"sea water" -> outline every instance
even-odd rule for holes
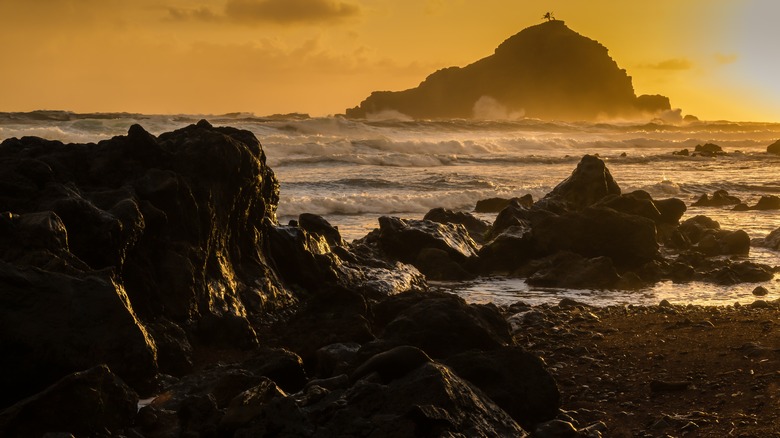
[[[339,228],[345,240],[358,239],[376,227],[379,215],[418,219],[435,206],[471,212],[478,200],[493,197],[512,197],[530,194],[538,200],[569,175],[584,154],[599,154],[624,192],[644,189],[656,199],[678,197],[689,205],[701,195],[723,189],[752,205],[763,195],[780,195],[780,157],[765,153],[768,145],[780,139],[780,124],[695,121],[677,124],[661,122],[562,123],[527,119],[511,121],[414,121],[392,120],[357,121],[338,117],[311,118],[301,115],[258,117],[247,113],[216,116],[166,116],[119,114],[75,114],[60,112],[37,112],[22,114],[0,113],[0,139],[32,135],[69,142],[92,142],[124,133],[135,122],[154,134],[182,127],[206,117],[214,126],[227,125],[249,130],[256,134],[281,185],[278,218],[283,224],[305,212],[320,214]],[[437,283],[433,286],[454,292],[473,302],[511,303],[520,300],[533,304],[556,302],[565,296],[596,305],[623,304],[654,304],[665,298],[674,303],[724,304],[753,302],[752,290],[759,284],[724,286],[701,283],[673,284],[668,281],[640,291],[571,290],[530,287],[522,279],[482,278],[471,282]],[[780,227],[780,211],[731,212],[729,208],[689,208],[682,220],[702,213],[718,221],[723,229],[743,229],[753,238],[759,238]],[[719,144],[727,154],[715,157],[673,155],[678,151],[707,143]],[[774,266],[780,265],[780,253],[753,247],[749,259]],[[773,281],[761,284],[771,291],[767,299],[780,298],[780,283]],[[491,215],[480,215],[490,221]]]

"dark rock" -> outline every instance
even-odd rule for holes
[[[774,154],[779,154],[780,156],[780,140],[778,140],[778,141],[772,144],[767,147],[767,153]]]
[[[578,438],[578,432],[575,426],[571,422],[555,419],[541,424],[536,427],[533,432],[533,436],[537,438]]]
[[[365,343],[375,339],[368,316],[368,307],[365,297],[357,292],[339,288],[324,290],[309,298],[304,306],[289,319],[282,324],[277,324],[278,336],[286,348],[301,356],[307,369],[312,371],[317,369],[316,358],[316,353],[321,347],[337,343]]]
[[[589,258],[603,256],[610,257],[617,266],[639,266],[659,257],[655,223],[650,220],[639,216],[624,214],[608,208],[589,207],[579,212],[573,212],[558,216],[553,216],[532,225],[534,239],[538,253],[543,255],[552,254],[562,251],[570,251]]]
[[[572,209],[579,210],[592,205],[608,195],[621,195],[620,188],[611,175],[604,162],[597,157],[590,155],[585,155],[570,176],[559,184],[539,202],[562,201]]]
[[[683,150],[671,152],[673,155],[686,156],[686,157],[690,155],[690,151],[687,149],[681,149]]]
[[[677,198],[668,198],[670,199],[654,200],[653,202],[655,206],[661,214],[660,222],[667,224],[677,224],[687,209],[685,202]]]
[[[527,282],[530,285],[544,287],[584,289],[588,288],[601,289],[613,289],[621,286],[622,279],[616,270],[611,259],[607,257],[599,257],[588,259],[576,254],[568,252],[561,252],[551,256],[533,261],[523,271],[528,275]]]
[[[491,225],[487,222],[477,218],[470,214],[465,212],[456,212],[442,208],[436,208],[431,210],[424,216],[423,220],[425,220],[442,223],[460,224],[464,226],[473,240],[478,243],[484,243],[485,236]]]
[[[530,208],[534,203],[532,195],[527,194],[522,197],[504,198],[495,197],[477,201],[474,211],[480,213],[498,213],[509,205],[514,204],[526,208]]]
[[[446,359],[445,364],[453,370],[456,374],[472,383],[482,390],[487,396],[527,430],[532,430],[535,425],[553,419],[559,411],[561,404],[561,397],[554,378],[545,368],[545,364],[536,356],[525,351],[519,347],[506,347],[495,350],[482,352],[472,351],[457,354]]]
[[[189,375],[173,385],[167,388],[154,399],[151,404],[157,408],[179,412],[188,400],[201,400],[205,397],[210,397],[218,408],[223,408],[238,394],[257,385],[263,378],[234,364],[218,364]]]
[[[593,206],[602,207],[607,207],[626,214],[641,216],[651,220],[656,223],[661,222],[661,215],[651,197],[647,192],[639,190],[637,191],[620,195],[609,195],[596,202]]]
[[[743,283],[754,283],[770,281],[774,276],[773,269],[769,266],[746,261],[735,263],[728,263],[709,272],[706,272],[701,275],[701,279],[723,285],[731,285]]]
[[[718,207],[730,205],[740,204],[741,202],[739,198],[729,195],[727,191],[723,190],[716,190],[711,199],[708,194],[703,194],[697,201],[692,204],[692,206],[710,207]]]
[[[682,222],[679,227],[680,232],[690,243],[695,244],[699,242],[701,238],[715,230],[720,230],[720,224],[716,221],[706,216],[701,215],[697,215]]]
[[[193,370],[192,352],[192,347],[185,331],[179,326],[163,318],[151,323],[147,323],[146,327],[155,342],[157,349],[157,360],[160,372],[179,377],[189,373]]]
[[[776,210],[780,209],[780,197],[772,195],[767,195],[760,198],[756,205],[749,208],[752,210]]]
[[[108,430],[114,431],[128,428],[132,423],[137,411],[138,395],[105,366],[101,366],[69,375],[43,391],[14,405],[0,413],[0,435],[10,438],[40,436],[48,432],[69,432],[78,436],[96,436],[104,433]]]
[[[384,216],[379,218],[380,229],[379,234],[379,244],[385,253],[406,263],[411,263],[426,275],[438,279],[448,279],[450,275],[454,275],[455,279],[461,279],[465,277],[462,273],[466,267],[477,256],[477,246],[463,226],[459,224],[445,224],[424,220],[406,220],[393,217]],[[430,263],[431,258],[436,256],[429,252],[427,257],[419,257],[424,249],[438,250],[444,253],[434,259],[434,263]],[[460,265],[463,269],[453,269],[452,264]],[[444,254],[450,263],[438,263],[445,259]]]
[[[200,394],[189,397],[182,402],[177,412],[178,417],[181,430],[181,436],[216,437],[218,428],[222,415],[213,396],[209,394],[203,395]]]
[[[422,248],[412,264],[425,274],[427,279],[435,281],[439,280],[466,280],[474,277],[474,274],[468,271],[461,264],[455,263],[446,251],[436,248]]]
[[[293,393],[302,389],[308,380],[307,374],[301,357],[291,351],[281,348],[261,348],[252,352],[250,356],[239,365],[256,376],[266,377],[272,380],[284,391]]]
[[[747,204],[743,203],[741,203],[733,207],[732,211],[749,211],[750,209],[750,208]]]
[[[388,111],[398,112],[414,118],[484,118],[509,117],[513,113],[520,113],[528,117],[561,120],[592,120],[608,114],[613,116],[647,114],[670,109],[669,99],[663,96],[635,96],[630,77],[609,57],[606,47],[571,30],[561,20],[555,20],[527,28],[503,42],[492,55],[462,68],[452,67],[439,70],[428,77],[416,88],[398,92],[374,92],[357,107],[345,110],[347,117],[362,118]]]
[[[758,296],[765,296],[769,294],[769,292],[765,287],[761,286],[757,286],[752,292],[753,295]]]
[[[780,227],[772,232],[764,238],[758,238],[753,240],[753,243],[757,245],[775,250],[780,250]]]
[[[354,360],[361,347],[359,343],[336,343],[324,346],[318,349],[315,354],[317,366],[316,371],[316,376],[320,378],[328,378],[345,373],[349,368],[350,363]]]
[[[522,266],[529,260],[536,255],[536,249],[532,231],[529,225],[516,225],[505,229],[496,237],[482,247],[479,252],[479,256],[482,272],[489,273],[509,273],[513,272]]]
[[[399,346],[377,354],[371,357],[353,371],[349,379],[354,382],[363,377],[376,373],[381,381],[386,384],[393,380],[397,379],[418,368],[424,364],[432,362],[432,359],[423,351],[418,348],[406,345],[407,346]]]
[[[723,149],[719,146],[711,143],[707,143],[703,145],[697,145],[695,148],[695,152],[697,152],[701,155],[706,156],[713,156],[717,155],[724,154]]]
[[[157,372],[155,344],[130,307],[126,293],[107,271],[74,276],[31,268],[22,268],[0,261],[0,349],[3,353],[0,357],[0,385],[3,389],[0,401],[0,406],[6,406],[19,399],[41,390],[66,375],[106,361],[120,376],[134,384],[142,384]]]
[[[321,419],[317,426],[317,437],[363,436],[382,437],[418,436],[496,436],[527,437],[526,433],[502,410],[475,388],[443,365],[425,361],[418,367],[386,384],[363,379],[344,392],[338,392],[327,395],[318,402],[305,408],[310,417]]]
[[[494,305],[468,305],[462,298],[446,293],[409,293],[393,296],[374,306],[375,323],[378,336],[385,341],[399,345],[410,345],[420,348],[433,358],[443,358],[469,349],[490,350],[512,342],[508,324]]]
[[[337,228],[333,226],[326,220],[320,216],[308,213],[304,213],[299,216],[298,222],[299,226],[310,234],[322,236],[331,247],[342,246],[345,244]]]
[[[269,379],[263,379],[258,385],[241,393],[231,400],[226,409],[225,415],[220,419],[219,428],[223,435],[228,435],[240,428],[247,426],[255,419],[264,414],[268,405],[272,400],[287,397],[286,393],[277,387],[275,383]]]

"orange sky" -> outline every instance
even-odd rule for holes
[[[780,41],[780,27],[773,22],[780,14],[780,3],[773,0],[656,0],[647,3],[609,0],[182,0],[0,0],[0,66],[0,111],[26,111],[38,109],[62,109],[80,112],[109,111],[216,114],[230,112],[276,113],[305,112],[315,115],[339,113],[357,104],[373,90],[398,90],[413,87],[438,68],[467,64],[490,54],[500,42],[526,27],[541,22],[541,16],[550,9],[572,29],[605,45],[614,59],[632,75],[637,93],[666,94],[674,106],[705,119],[780,121],[780,61],[776,41]]]

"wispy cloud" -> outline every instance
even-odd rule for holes
[[[645,64],[640,64],[639,67],[641,68],[659,70],[665,70],[676,71],[689,70],[693,68],[693,64],[690,60],[683,58],[675,58],[662,61],[657,63]]]
[[[737,61],[738,59],[738,55],[736,54],[726,54],[719,53],[715,54],[715,59],[718,64],[722,65],[726,65],[731,64]]]
[[[332,23],[359,16],[362,12],[360,6],[346,1],[334,0],[228,0],[223,10],[217,12],[207,7],[202,7],[195,9],[172,8],[168,10],[167,20],[177,21],[226,22],[242,23],[250,25],[270,23],[282,25]]]

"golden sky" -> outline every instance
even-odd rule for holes
[[[373,90],[399,90],[414,87],[436,69],[453,65],[462,66],[489,55],[499,43],[526,27],[537,24],[546,11],[552,11],[572,29],[607,46],[613,59],[633,77],[636,93],[669,95],[673,106],[704,119],[780,121],[780,36],[780,2],[773,0],[654,0],[650,2],[611,0],[109,0],[0,0],[0,111],[28,111],[38,109],[61,109],[79,112],[119,112],[217,114],[231,112],[273,113],[304,112],[314,115],[338,114],[362,101]]]

